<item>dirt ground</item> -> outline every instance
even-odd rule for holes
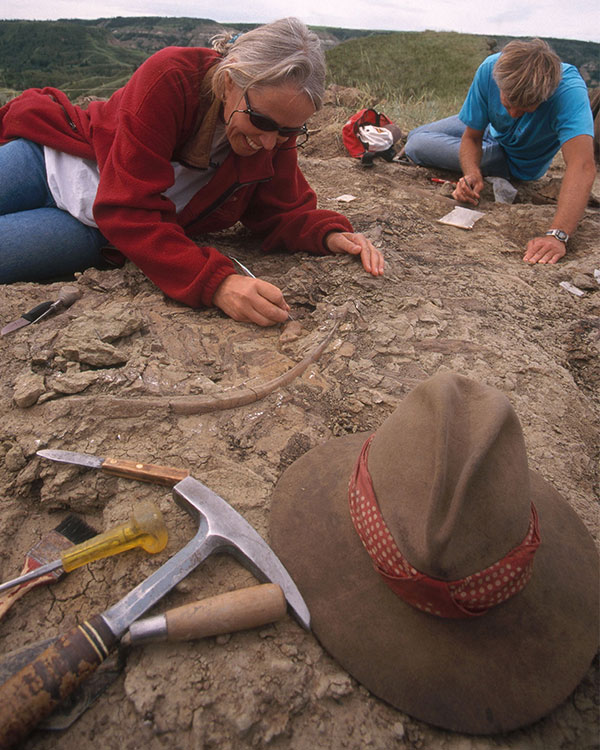
[[[35,450],[56,448],[183,467],[227,500],[267,539],[272,488],[286,467],[310,448],[335,435],[376,428],[416,384],[441,369],[457,371],[505,391],[521,419],[531,463],[567,498],[597,540],[599,531],[600,285],[593,273],[600,268],[598,189],[564,260],[554,267],[528,266],[520,260],[527,239],[549,226],[563,166],[559,157],[544,180],[520,190],[516,205],[495,204],[490,187],[480,207],[485,214],[470,232],[436,222],[454,206],[446,186],[431,182],[431,170],[378,160],[369,171],[342,151],[338,125],[354,110],[328,105],[312,126],[320,127],[301,156],[301,164],[323,207],[341,210],[386,253],[386,276],[376,280],[363,273],[355,259],[261,254],[259,242],[239,226],[214,238],[200,238],[242,259],[256,274],[281,286],[301,329],[261,329],[231,321],[215,310],[193,311],[167,299],[133,267],[103,272],[90,269],[75,281],[83,296],[67,311],[1,338],[0,513],[0,578],[17,576],[28,548],[72,511],[100,531],[127,520],[136,502],[150,499],[161,508],[171,535],[166,549],[154,557],[137,549],[87,566],[17,601],[0,623],[0,654],[57,634],[108,608],[183,546],[196,531],[193,520],[173,503],[170,489],[41,460]],[[550,715],[532,726],[503,736],[475,737],[452,734],[414,720],[370,695],[327,655],[313,636],[289,617],[256,630],[186,643],[145,645],[124,655],[119,676],[71,727],[63,731],[37,730],[23,746],[27,750],[77,750],[94,746],[112,750],[213,748],[333,749],[549,750],[598,748],[599,702],[597,659],[574,694]],[[325,337],[342,309],[347,311],[325,352],[290,384],[249,405],[201,414],[174,414],[165,407],[169,399],[182,396],[206,397],[270,380],[288,370]],[[251,573],[228,556],[213,556],[162,599],[153,614],[188,601],[256,583]],[[9,322],[41,301],[56,298],[64,280],[49,284],[15,284],[1,290],[0,321]],[[579,297],[558,285],[566,280],[583,291]],[[345,204],[338,199],[346,193],[356,198]]]

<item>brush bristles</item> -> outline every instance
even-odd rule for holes
[[[76,515],[70,514],[62,520],[58,526],[54,530],[66,538],[74,544],[78,544],[87,540],[97,535],[97,531],[83,520]]]

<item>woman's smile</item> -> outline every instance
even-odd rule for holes
[[[288,136],[280,134],[278,130],[262,130],[252,124],[249,114],[244,110],[248,109],[242,89],[229,80],[226,89],[223,113],[226,124],[226,134],[234,152],[241,156],[249,156],[263,149],[269,151],[288,140]],[[315,108],[310,98],[291,84],[250,89],[252,111],[273,121],[278,127],[300,129],[309,117],[314,114]]]

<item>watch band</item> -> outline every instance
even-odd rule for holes
[[[546,236],[553,236],[561,242],[563,242],[565,245],[569,238],[568,234],[562,230],[558,229],[551,229],[545,232]]]

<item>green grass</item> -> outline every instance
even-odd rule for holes
[[[394,97],[421,99],[424,95],[445,98],[464,97],[478,66],[490,52],[494,42],[485,37],[447,32],[399,32],[346,41],[327,52],[328,82],[368,90],[379,98],[386,99]]]
[[[382,109],[388,117],[402,129],[408,131],[420,125],[454,115],[458,114],[463,102],[464,97],[446,97],[442,98],[424,93],[421,97],[401,97],[382,102]]]
[[[156,49],[167,44],[190,45],[204,24],[213,29],[216,22],[205,19],[148,17],[144,18],[119,18],[112,19],[49,21],[0,21],[0,103],[28,87],[54,86],[63,90],[73,99],[86,94],[105,98],[127,82],[137,67]],[[458,112],[478,65],[487,55],[500,49],[510,38],[462,34],[451,32],[383,32],[357,31],[327,27],[314,27],[343,42],[327,51],[328,82],[364,91],[364,106],[373,106],[384,112],[405,129]],[[549,40],[561,57],[586,71],[588,85],[599,85],[599,44],[554,39]],[[237,30],[252,28],[256,24],[234,24]]]
[[[54,86],[62,89],[70,96],[77,96],[83,93],[101,95],[87,86],[98,86],[104,91],[111,93],[130,77],[137,67],[147,56],[143,51],[116,46],[110,34],[107,30],[64,22],[17,21],[0,23],[0,48],[2,52],[0,60],[0,88],[22,90],[29,87]]]
[[[373,106],[384,113],[406,131],[421,124],[456,114],[460,108],[477,67],[494,49],[494,40],[485,37],[447,32],[395,32],[347,41],[327,52],[328,83],[354,87],[365,93],[364,106]]]

